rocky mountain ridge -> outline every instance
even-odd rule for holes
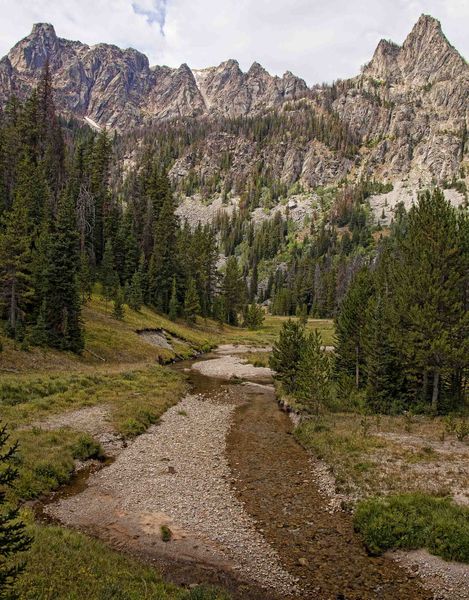
[[[57,107],[62,113],[88,119],[88,124],[115,129],[125,134],[138,129],[157,132],[163,123],[204,121],[218,124],[218,128],[208,127],[203,137],[179,149],[170,170],[173,181],[184,188],[189,177],[201,181],[220,177],[220,157],[225,157],[230,169],[222,176],[221,190],[227,177],[247,187],[258,177],[289,187],[296,183],[304,189],[333,184],[345,178],[373,177],[380,180],[408,180],[413,186],[465,178],[469,168],[467,131],[469,123],[469,66],[447,40],[438,21],[427,15],[422,15],[401,47],[385,39],[379,43],[372,59],[357,77],[309,89],[303,80],[289,72],[281,77],[272,76],[257,62],[244,74],[235,60],[229,60],[217,66],[192,71],[185,63],[176,69],[163,66],[150,67],[148,59],[138,51],[105,44],[91,46],[57,37],[52,25],[39,24],[0,61],[0,103],[13,94],[24,97],[38,82],[47,60],[53,77]],[[239,117],[248,117],[263,134],[253,136],[246,130],[234,132],[224,125]],[[127,151],[127,162],[135,161],[134,133]],[[261,123],[262,115],[275,115],[268,123]]]
[[[229,60],[216,67],[193,71],[185,63],[176,69],[163,66],[150,67],[147,56],[133,49],[123,49],[107,44],[88,45],[59,38],[51,24],[39,23],[34,25],[31,34],[16,44],[0,62],[0,97],[3,101],[12,94],[23,96],[30,92],[37,84],[44,65],[48,61],[53,78],[57,106],[60,111],[80,117],[88,117],[101,126],[123,130],[146,123],[166,119],[207,115],[232,117],[250,114],[268,107],[276,107],[286,100],[301,97],[308,89],[304,81],[288,72],[282,78],[271,76],[257,62],[244,74],[235,60]]]

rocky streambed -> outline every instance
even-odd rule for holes
[[[268,370],[259,371],[225,348],[211,358],[174,366],[187,371],[194,391],[181,402],[167,411],[159,424],[152,427],[121,452],[113,463],[89,477],[85,489],[74,495],[67,495],[48,505],[44,511],[64,524],[82,529],[107,541],[115,547],[137,555],[155,564],[168,579],[187,585],[204,582],[223,585],[236,598],[250,599],[337,598],[349,599],[400,598],[424,599],[432,597],[421,587],[417,577],[410,578],[407,572],[390,559],[369,557],[354,534],[349,516],[342,512],[331,514],[327,501],[318,491],[306,454],[293,439],[291,419],[277,408]],[[170,541],[163,541],[162,528],[170,534]],[[239,382],[252,377],[257,383]]]

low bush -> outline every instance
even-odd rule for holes
[[[99,443],[94,440],[91,436],[87,434],[82,434],[79,438],[72,446],[71,449],[73,458],[81,460],[86,460],[93,459],[102,460],[104,457],[104,453],[102,448]]]
[[[169,527],[165,525],[161,525],[160,530],[161,534],[161,538],[163,542],[169,542],[172,538],[172,533]]]

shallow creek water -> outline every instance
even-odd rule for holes
[[[145,547],[139,546],[132,535],[132,521],[119,526],[119,539],[115,539],[117,528],[113,522],[112,537],[98,520],[92,526],[75,521],[67,522],[109,542],[119,549],[136,554],[156,565],[169,580],[185,584],[206,582],[223,585],[237,598],[257,600],[295,598],[348,600],[369,599],[417,600],[431,598],[429,594],[423,591],[418,581],[389,559],[369,557],[353,530],[350,516],[342,512],[329,513],[326,501],[318,491],[310,466],[308,454],[296,442],[292,434],[293,427],[288,415],[278,409],[273,388],[267,385],[236,383],[203,375],[190,369],[194,361],[186,361],[173,366],[177,371],[186,371],[193,393],[208,399],[217,398],[226,391],[231,403],[236,399],[236,408],[226,442],[226,455],[232,475],[232,490],[246,511],[255,521],[257,530],[277,552],[283,567],[299,581],[299,590],[289,595],[265,590],[220,564],[211,564],[208,556],[203,562],[170,554],[154,541]],[[86,473],[57,498],[81,493],[86,489]],[[47,506],[46,514],[55,514]]]
[[[257,381],[254,385],[236,385],[240,403],[235,413],[234,421],[227,439],[227,456],[235,481],[235,493],[251,516],[255,518],[260,532],[278,552],[286,569],[300,580],[301,592],[292,597],[345,600],[372,599],[422,599],[431,597],[410,575],[387,558],[369,556],[354,531],[350,516],[342,512],[330,514],[326,501],[317,488],[309,464],[308,453],[294,440],[292,422],[288,415],[278,408],[273,388],[268,385],[260,386]],[[218,391],[220,386],[235,385],[190,371],[189,377],[194,392],[206,395]]]

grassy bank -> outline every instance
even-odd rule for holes
[[[124,319],[120,321],[113,318],[111,305],[95,294],[82,310],[85,329],[85,350],[81,356],[32,346],[27,349],[7,338],[2,338],[3,350],[0,354],[0,373],[4,375],[36,371],[51,371],[64,372],[93,370],[111,365],[130,365],[138,363],[149,363],[169,361],[177,356],[190,357],[194,351],[207,350],[214,346],[218,339],[218,328],[215,323],[202,321],[193,328],[182,322],[175,323],[147,307],[143,307],[139,313],[126,307]],[[167,332],[174,346],[174,351],[157,347],[138,335],[137,331],[145,329],[162,329]]]
[[[449,498],[439,498],[417,493],[396,495],[385,498],[375,498],[362,501],[357,507],[354,519],[355,528],[361,533],[368,549],[375,555],[391,549],[401,549],[410,550],[424,548],[443,559],[469,563],[469,508],[455,505]]]
[[[94,600],[215,600],[224,600],[228,598],[224,593],[204,587],[199,587],[188,591],[164,582],[156,570],[126,556],[110,549],[105,544],[80,533],[56,526],[30,525],[34,540],[31,550],[27,554],[27,568],[18,583],[19,600],[80,600],[85,597]]]
[[[369,417],[348,413],[328,413],[317,419],[306,420],[294,431],[297,440],[328,466],[334,479],[337,493],[343,497],[345,504],[354,510],[356,529],[360,531],[367,546],[374,554],[390,549],[412,549],[423,548],[448,560],[469,561],[469,511],[467,507],[455,505],[454,500],[468,504],[469,474],[469,445],[458,438],[445,419],[439,418],[403,416],[379,416]]]

